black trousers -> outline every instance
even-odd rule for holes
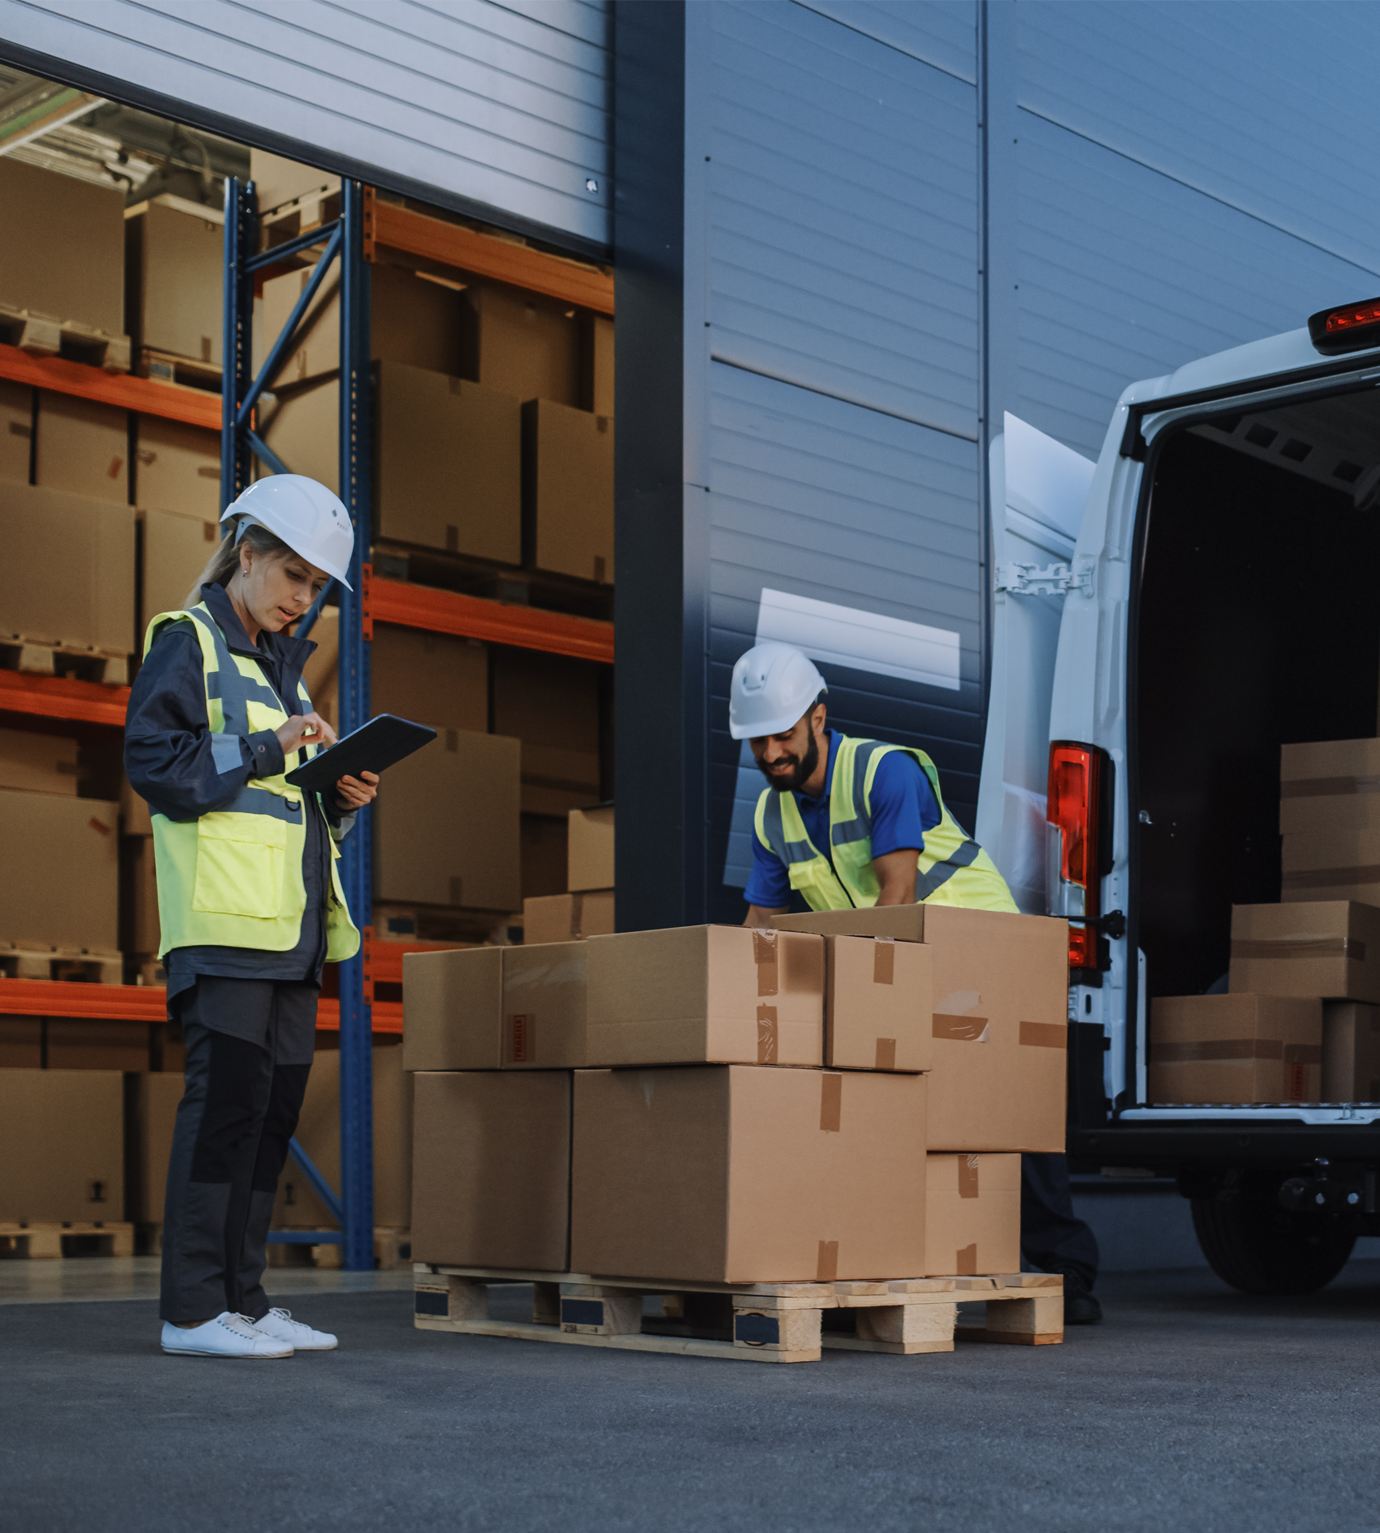
[[[200,976],[195,986],[171,1001],[186,1044],[185,1090],[177,1115],[169,1167],[163,1229],[160,1315],[176,1323],[203,1322],[226,1310],[262,1319],[270,1307],[260,1281],[266,1264],[266,1243],[278,1182],[297,1123],[311,1064],[319,990],[315,983]]]
[[[1091,1290],[1096,1278],[1100,1254],[1093,1231],[1073,1211],[1067,1161],[1063,1154],[1023,1154],[1022,1158],[1021,1247],[1023,1258],[1036,1269],[1077,1277]]]

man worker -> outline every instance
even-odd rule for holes
[[[749,649],[735,664],[730,687],[730,733],[735,740],[746,739],[767,782],[755,807],[754,866],[744,893],[749,906],[744,925],[768,926],[772,915],[785,913],[793,891],[817,911],[923,902],[1015,913],[1018,909],[997,867],[945,808],[936,767],[922,750],[844,736],[827,726],[826,683],[811,660],[796,647],[768,640]],[[1065,1155],[1022,1155],[1022,1255],[1033,1266],[1065,1277],[1065,1323],[1100,1322],[1101,1307],[1092,1293],[1099,1253],[1093,1232],[1073,1211]]]

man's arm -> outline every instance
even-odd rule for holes
[[[877,901],[878,906],[911,904],[915,902],[919,851],[911,848],[901,848],[873,858],[872,866],[880,885],[880,892]]]
[[[777,907],[765,907],[750,903],[743,925],[749,927],[771,927],[771,916],[786,914],[789,907],[785,906]]]

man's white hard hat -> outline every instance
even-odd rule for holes
[[[730,689],[730,734],[735,741],[788,732],[813,706],[821,693],[828,690],[822,675],[801,649],[780,642],[768,641],[756,645],[741,656],[734,666]]]
[[[352,591],[347,575],[354,544],[354,531],[349,514],[341,500],[324,485],[308,477],[290,474],[276,474],[257,480],[248,486],[222,515],[221,522],[238,521],[237,542],[249,525],[261,525],[301,556]]]

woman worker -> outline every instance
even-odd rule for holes
[[[331,795],[300,791],[284,776],[336,735],[312,706],[300,673],[315,645],[285,631],[307,611],[330,577],[345,585],[354,534],[345,506],[321,484],[301,476],[277,475],[252,484],[223,514],[229,529],[183,609],[153,617],[128,708],[125,760],[129,782],[151,805],[169,1016],[180,1024],[186,1048],[185,1091],[177,1115],[168,1176],[162,1243],[161,1313],[164,1352],[224,1357],[276,1357],[336,1347],[336,1339],[270,1307],[261,1284],[271,1212],[312,1063],[322,965],[353,957],[360,945],[335,868],[338,843],[376,792],[377,776],[343,777]]]

